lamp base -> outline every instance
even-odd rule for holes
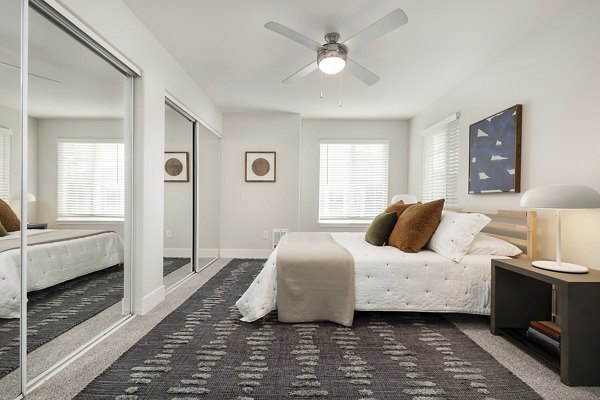
[[[579,274],[586,273],[590,270],[588,268],[577,264],[567,263],[562,263],[564,262],[559,263],[555,261],[533,261],[532,264],[535,267],[543,269],[548,270],[567,273],[577,273]]]

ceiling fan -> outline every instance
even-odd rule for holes
[[[60,84],[61,82],[55,79],[54,79],[44,76],[32,73],[28,73],[28,75],[56,83]],[[5,62],[0,60],[0,66],[3,66],[19,70],[21,69],[21,67],[8,62]]]
[[[372,41],[402,26],[408,22],[406,14],[400,9],[396,9],[358,33],[340,43],[340,34],[332,32],[325,34],[326,43],[321,44],[277,22],[272,21],[263,25],[268,29],[300,44],[313,50],[317,53],[316,60],[285,79],[282,83],[292,83],[318,69],[327,74],[336,74],[347,68],[349,72],[368,85],[372,85],[378,81],[379,77],[347,56],[350,50],[355,50]]]

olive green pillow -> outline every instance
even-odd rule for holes
[[[20,231],[20,221],[16,214],[6,202],[0,199],[0,222],[8,232],[16,231]]]
[[[377,246],[383,246],[387,241],[398,219],[397,213],[393,210],[392,212],[380,214],[374,218],[365,235],[365,240],[371,244]]]
[[[389,238],[389,245],[397,248],[406,253],[417,253],[430,239],[440,222],[445,199],[438,200],[422,204],[415,204],[410,207],[401,214]]]
[[[2,224],[0,222],[0,237],[3,237],[8,235],[8,233]]]

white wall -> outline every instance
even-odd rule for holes
[[[193,136],[192,123],[166,105],[165,131],[165,151],[188,152],[188,173],[190,178],[188,182],[165,182],[164,191],[164,254],[168,257],[190,257],[192,244],[192,181],[191,177],[193,161],[193,153],[192,142]],[[171,231],[172,237],[168,238],[166,234],[167,230]]]
[[[123,237],[123,223],[100,224],[96,223],[74,223],[57,222],[57,174],[58,168],[57,159],[58,151],[57,138],[107,139],[123,139],[123,119],[72,119],[38,119],[38,151],[35,157],[38,164],[38,193],[37,197],[38,215],[38,222],[47,223],[50,228],[63,229],[88,229],[113,230]]]
[[[600,114],[598,110],[600,103],[600,52],[597,47],[600,40],[600,2],[593,0],[583,0],[574,2],[561,13],[502,54],[471,78],[463,82],[417,115],[411,122],[409,191],[417,195],[421,194],[421,131],[452,113],[461,111],[460,130],[459,205],[468,207],[518,209],[520,194],[467,195],[468,179],[468,125],[517,103],[523,104],[522,145],[522,192],[536,186],[565,183],[586,184],[600,191],[600,171],[598,160],[600,153]],[[563,260],[581,263],[600,269],[600,210],[564,211],[563,238]],[[542,257],[555,257],[553,213],[541,212],[539,228],[539,249]]]
[[[21,161],[20,150],[20,142],[21,138],[20,131],[20,110],[16,110],[8,107],[0,106],[0,126],[12,130],[11,145],[11,194],[20,191],[21,178],[20,177],[20,165]],[[38,127],[37,120],[30,117],[28,120],[29,131],[28,142],[28,156],[29,160],[28,179],[28,191],[38,197],[37,171]],[[38,222],[37,206],[38,202],[29,203],[28,210],[28,218],[29,222]],[[13,209],[17,210],[18,215],[19,200],[10,202]]]
[[[408,122],[399,120],[302,120],[298,114],[275,113],[258,113],[254,114],[224,114],[223,127],[221,175],[222,194],[221,215],[221,256],[252,257],[267,257],[272,245],[271,236],[273,228],[287,228],[291,231],[348,230],[352,228],[318,228],[319,139],[385,139],[389,141],[390,156],[389,195],[406,192],[408,179]],[[244,156],[246,151],[277,151],[277,183],[248,183],[244,181]],[[262,240],[262,231],[268,231],[269,240]],[[363,226],[354,230],[365,230]]]
[[[163,233],[164,185],[163,181],[164,125],[164,103],[165,91],[169,92],[194,113],[216,130],[221,131],[221,112],[170,54],[121,0],[105,0],[98,2],[75,0],[60,0],[66,7],[108,42],[141,68],[142,78],[136,80],[134,114],[135,199],[134,210],[133,289],[133,312],[144,314],[164,299],[164,288],[162,281]]]
[[[328,139],[333,140],[348,139],[352,140],[377,139],[388,140],[389,146],[389,183],[388,198],[398,193],[406,193],[408,188],[408,159],[409,127],[407,121],[399,120],[359,120],[303,119],[301,138],[302,145],[301,152],[300,220],[300,231],[335,231],[366,230],[366,227],[349,228],[319,227],[318,222],[319,176],[320,155],[319,150],[319,141]]]
[[[249,256],[264,257],[268,255],[271,247],[271,228],[288,228],[292,231],[298,231],[299,168],[300,124],[300,115],[287,113],[263,113],[261,114],[224,114],[223,123],[223,136],[221,146],[221,239],[222,257],[235,256]],[[245,151],[276,151],[276,183],[245,183]],[[262,231],[268,231],[269,240],[262,240]]]

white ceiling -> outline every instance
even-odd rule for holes
[[[29,72],[59,81],[58,83],[30,75],[29,84],[29,115],[38,118],[89,118],[122,118],[124,111],[124,80],[123,75],[103,60],[37,13],[32,11],[29,20],[30,29],[29,64]],[[20,66],[20,26],[20,1],[12,0],[3,0],[2,13],[0,13],[0,61]],[[20,70],[0,64],[0,105],[15,109],[20,109]]]
[[[228,0],[214,1],[182,0],[123,0],[165,46],[224,112],[280,111],[301,113],[305,117],[330,118],[410,118],[462,81],[475,73],[488,62],[568,4],[571,0],[388,0]],[[351,53],[352,58],[382,78],[370,88],[352,76],[344,74],[342,85],[343,108],[338,107],[339,83],[336,77],[324,78],[325,100],[319,100],[320,84],[319,73],[315,72],[294,84],[282,84],[281,80],[317,58],[312,51],[265,29],[263,25],[273,19],[319,42],[323,42],[323,34],[332,31],[340,33],[343,40],[366,27],[399,6],[408,16],[408,24]]]

